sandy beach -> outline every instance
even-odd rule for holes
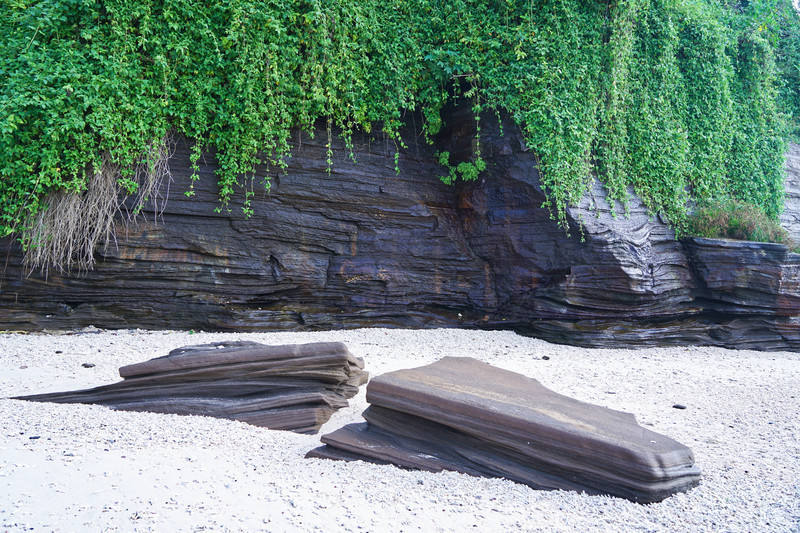
[[[0,333],[0,531],[409,531],[686,531],[777,532],[800,531],[800,354],[693,347],[630,350],[586,349],[552,344],[506,332],[447,329],[423,330],[366,329],[328,332],[235,334],[133,330],[109,331],[90,329],[65,334]],[[117,368],[166,354],[179,346],[232,340],[247,340],[270,344],[342,341],[355,356],[363,357],[370,375],[427,364],[447,355],[472,357],[532,377],[556,392],[636,415],[639,423],[691,447],[704,478],[700,486],[656,504],[642,505],[616,498],[559,491],[539,491],[502,479],[477,478],[452,472],[430,473],[359,462],[348,463],[304,458],[305,453],[320,444],[318,435],[300,435],[211,418],[113,411],[99,406],[34,403],[7,399],[12,396],[79,389],[120,381]],[[321,435],[360,419],[366,405],[364,388],[322,428]]]

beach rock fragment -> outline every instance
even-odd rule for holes
[[[388,373],[372,379],[367,388],[367,399],[371,405],[364,413],[365,423],[349,425],[322,437],[323,446],[308,453],[307,457],[352,460],[359,459],[431,471],[452,470],[479,476],[503,477],[539,489],[561,489],[616,496],[643,503],[660,501],[675,493],[688,490],[700,483],[700,471],[695,465],[691,449],[668,437],[641,427],[632,414],[582,402],[551,391],[535,380],[513,372],[496,368],[471,358],[447,357],[428,366]]]
[[[23,400],[46,402],[98,404],[121,410],[208,416],[243,421],[254,425],[303,433],[316,433],[337,409],[348,405],[348,401],[369,378],[362,359],[354,357],[343,343],[315,343],[296,345],[270,346],[252,342],[225,342],[177,348],[165,356],[120,368],[121,382],[85,390],[17,397]]]

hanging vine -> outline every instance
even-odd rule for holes
[[[107,237],[106,222],[127,195],[140,206],[154,198],[152,175],[142,167],[165,168],[152,160],[153,147],[176,132],[196,140],[191,157],[195,169],[203,151],[213,147],[218,158],[219,209],[227,209],[232,196],[242,194],[249,215],[255,165],[285,166],[291,132],[297,128],[312,132],[318,120],[342,133],[347,147],[354,130],[380,127],[400,150],[404,112],[418,109],[425,118],[424,133],[430,139],[442,126],[440,111],[465,79],[476,120],[486,111],[505,111],[517,122],[528,144],[537,154],[548,207],[556,220],[565,225],[567,207],[578,202],[596,178],[604,182],[611,200],[625,203],[631,188],[682,232],[690,199],[736,198],[753,203],[775,218],[782,208],[782,157],[785,137],[799,130],[798,44],[800,21],[789,0],[716,1],[712,0],[396,0],[233,0],[216,4],[192,0],[8,0],[0,4],[0,78],[0,235],[17,234],[28,249],[51,245],[50,262],[32,254],[33,265],[68,265],[77,252],[90,267],[92,247]],[[471,160],[456,164],[439,154],[448,171],[445,179],[474,179],[486,167],[478,149]],[[55,208],[72,195],[95,199],[103,214],[77,202],[87,213],[73,226]],[[79,232],[97,237],[71,251],[62,249]]]

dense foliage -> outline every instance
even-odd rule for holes
[[[33,222],[54,192],[84,193],[97,175],[113,175],[121,192],[134,194],[158,161],[153,155],[171,131],[197,139],[195,158],[207,147],[218,150],[221,207],[236,193],[253,195],[252,170],[259,160],[282,166],[292,128],[310,128],[319,120],[348,134],[359,128],[381,127],[402,148],[398,134],[405,111],[422,111],[428,136],[441,129],[441,107],[454,97],[469,101],[477,117],[490,110],[506,110],[522,129],[527,143],[539,157],[552,214],[563,223],[567,206],[580,200],[595,175],[605,182],[611,198],[625,202],[631,185],[653,211],[663,213],[680,229],[685,227],[687,200],[732,196],[757,205],[773,218],[782,210],[782,157],[785,137],[800,130],[800,20],[788,0],[449,0],[229,0],[221,3],[190,0],[2,0],[0,15],[0,81],[0,236],[18,232],[30,241]],[[451,176],[475,177],[484,167],[479,148],[471,161],[441,161],[451,167]]]

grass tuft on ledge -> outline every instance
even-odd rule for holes
[[[800,244],[792,240],[788,232],[762,210],[755,206],[735,199],[728,198],[721,200],[706,202],[698,207],[689,217],[687,235],[711,238],[724,238],[749,241],[784,244],[790,247],[793,252],[800,253]]]

